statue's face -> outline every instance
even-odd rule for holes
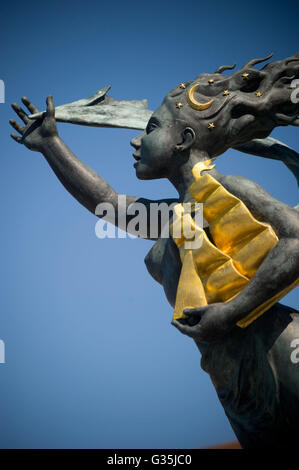
[[[136,171],[136,176],[140,179],[154,179],[168,177],[176,164],[175,160],[176,150],[176,145],[181,144],[182,133],[187,124],[182,121],[178,121],[174,119],[170,111],[166,105],[162,104],[153,114],[150,119],[146,129],[143,133],[131,141],[131,144],[136,150],[133,155],[136,160],[134,164]]]

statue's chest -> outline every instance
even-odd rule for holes
[[[156,281],[163,285],[164,291],[169,303],[173,306],[175,305],[176,293],[182,265],[178,248],[177,247],[171,238],[160,238],[153,246],[145,258],[145,263],[149,273]]]
[[[149,274],[159,283],[163,286],[167,299],[174,308],[179,280],[181,272],[182,264],[179,250],[171,237],[167,238],[162,238],[157,240],[144,259]],[[208,227],[205,227],[205,231],[208,237],[210,236]]]
[[[205,230],[196,224],[195,236],[201,243],[193,243],[192,249],[189,243],[185,243],[185,229],[180,230],[190,218],[192,226],[192,219],[190,214],[186,213],[182,203],[175,207],[176,218],[170,225],[171,238],[161,239],[155,244],[145,259],[148,270],[155,280],[163,285],[168,300],[174,308],[174,318],[183,318],[183,312],[185,308],[199,307],[212,303],[228,301],[239,293],[247,284],[268,252],[274,247],[278,239],[270,226],[255,219],[242,201],[228,191],[215,179],[208,174],[197,178],[189,189],[194,201],[201,203],[204,217],[209,224],[208,231],[213,239],[209,239]]]

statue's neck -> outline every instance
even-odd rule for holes
[[[183,202],[189,198],[189,189],[191,185],[194,181],[194,177],[192,171],[196,164],[200,162],[209,162],[211,157],[205,152],[190,152],[187,159],[186,157],[181,164],[174,168],[172,174],[168,178],[169,180],[174,186],[178,192],[180,201]],[[211,175],[218,179],[221,175],[214,167],[213,169],[207,170]]]

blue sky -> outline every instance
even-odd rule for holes
[[[99,240],[95,235],[96,218],[79,205],[62,187],[41,155],[30,151],[11,140],[8,120],[14,116],[9,104],[27,95],[40,109],[44,109],[46,95],[52,94],[57,105],[89,96],[106,85],[112,85],[109,95],[116,99],[148,99],[150,110],[158,107],[166,93],[178,83],[191,79],[203,72],[213,72],[219,65],[237,63],[238,68],[250,59],[274,52],[277,60],[298,52],[298,7],[294,1],[268,4],[264,2],[176,1],[56,1],[47,2],[6,2],[2,7],[0,79],[6,83],[6,104],[0,104],[1,134],[1,201],[2,229],[0,337],[6,344],[6,364],[0,364],[0,448],[8,448],[77,448],[194,448],[234,439],[234,435],[221,407],[209,378],[200,368],[200,356],[194,344],[170,325],[172,313],[161,288],[147,273],[143,260],[153,243],[145,240]],[[156,198],[175,196],[175,191],[167,181],[140,181],[135,178],[130,140],[137,131],[88,128],[60,123],[58,132],[77,156],[101,174],[118,192]],[[244,175],[259,183],[274,196],[293,206],[299,203],[295,179],[282,163],[229,151],[217,161],[217,168],[224,173]],[[298,150],[298,131],[294,128],[277,128],[272,135]],[[298,291],[293,291],[284,302],[298,308]]]

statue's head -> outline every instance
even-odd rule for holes
[[[293,56],[284,60],[269,63],[260,70],[254,69],[255,65],[271,57],[251,60],[236,72],[229,76],[222,76],[223,71],[236,67],[225,66],[219,67],[214,74],[201,74],[196,79],[178,85],[167,94],[161,105],[153,114],[144,133],[131,142],[136,149],[136,174],[141,179],[149,179],[167,177],[174,168],[190,158],[190,154],[206,155],[210,158],[217,157],[231,147],[236,147],[253,139],[267,137],[276,126],[285,125],[299,125],[299,103],[290,97],[294,94],[294,80],[299,77],[299,52]]]

